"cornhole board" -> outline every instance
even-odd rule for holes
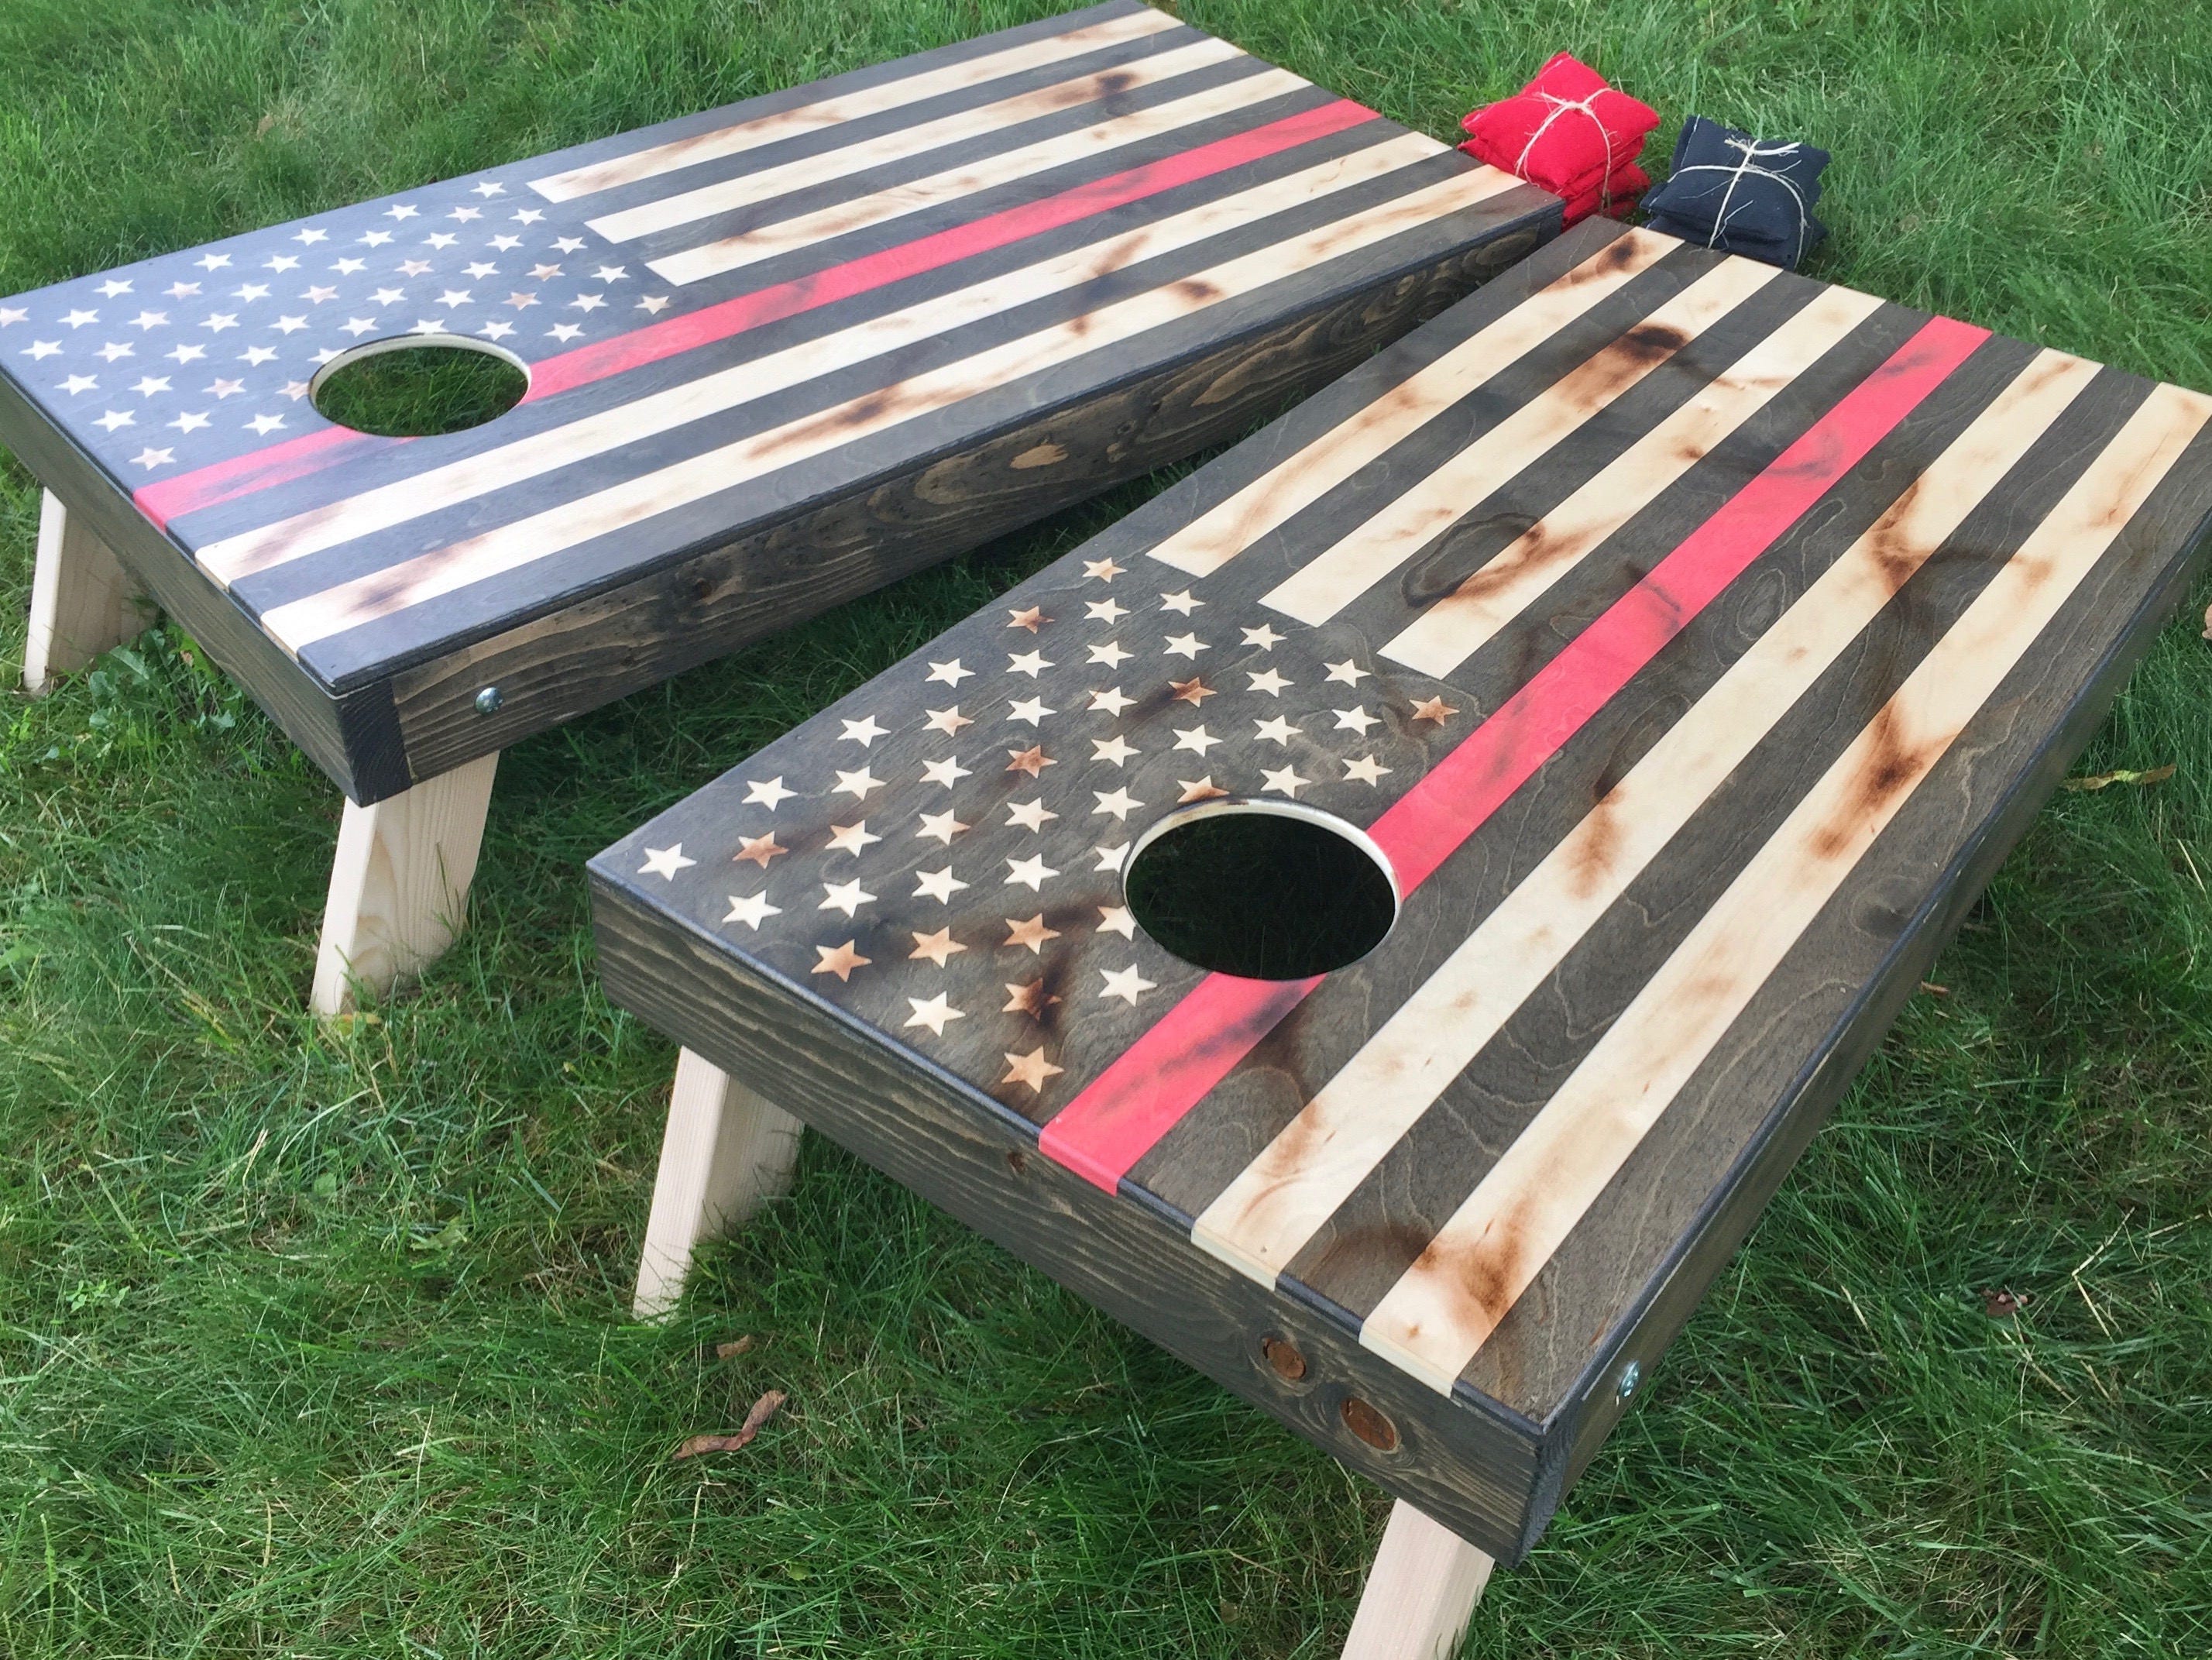
[[[1404,1502],[1370,1633],[1408,1581],[1452,1586],[1424,1641],[1464,1618],[1486,1556],[1518,1561],[2078,747],[2193,572],[2212,505],[2212,399],[1762,265],[1597,220],[1580,227],[592,861],[599,964],[611,997],[686,1047],[641,1291],[654,1304],[754,1164],[781,1179],[791,1115],[821,1129],[1375,1479]],[[1401,896],[1394,927],[1356,964],[1296,983],[1211,976],[1172,957],[1134,923],[1121,885],[1133,848],[1185,815],[1255,810],[1311,815],[1372,848]]]
[[[1554,199],[1156,10],[1121,0],[647,129],[69,282],[0,303],[0,436],[49,486],[40,611],[27,666],[33,688],[135,629],[142,587],[241,681],[350,799],[317,983],[319,1006],[434,950],[465,894],[498,749],[1249,426],[1438,311],[1557,229]],[[317,380],[362,355],[426,342],[494,350],[529,374],[524,400],[481,428],[434,438],[379,438],[335,426],[315,410]]]

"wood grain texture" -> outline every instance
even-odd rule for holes
[[[935,1116],[963,1110],[1096,1199],[1000,1230],[1028,1258],[1134,1255],[1216,1302],[1225,1274],[1273,1317],[1332,1334],[1346,1391],[1400,1424],[1422,1391],[1478,1415],[1413,1420],[1377,1479],[1504,1560],[1526,1551],[1618,1413],[1620,1365],[1650,1368],[2002,848],[2069,757],[2198,556],[2212,508],[2212,399],[1791,276],[1746,272],[1731,292],[1727,258],[1594,223],[1571,233],[592,861],[614,994],[689,1043],[715,1029],[672,975],[736,980],[760,1006],[842,1034],[833,1070],[927,1081]],[[1366,839],[1397,878],[1398,921],[1365,958],[1306,981],[1244,981],[1181,963],[1139,927],[1122,887],[1132,848],[1182,816],[1253,805],[1305,810]],[[1483,1455],[1436,1441],[1475,1423],[1530,1428],[1478,1502],[1455,1509],[1412,1490],[1399,1459],[1456,1488]],[[902,1129],[900,1100],[842,1133],[864,1154],[929,1192],[940,1131]],[[1419,670],[1388,650],[1489,581],[1504,596]],[[1437,396],[1469,341],[1506,338],[1522,306],[1558,312],[1534,341]],[[1123,1316],[1195,1359],[1191,1292]],[[743,1075],[781,1093],[782,1061],[763,1048]],[[1339,1420],[1290,1420],[1334,1453],[1347,1450]],[[1294,585],[1326,559],[1327,602],[1310,605]]]
[[[136,581],[82,518],[74,518],[50,489],[43,493],[24,664],[24,689],[33,696],[44,696],[57,678],[83,667],[107,650],[135,636],[150,622],[150,607]]]
[[[112,541],[127,565],[162,566],[155,591],[358,804],[366,805],[1244,427],[1559,228],[1559,204],[1538,191],[1132,0],[1108,3],[611,139],[52,286],[7,307],[13,350],[0,360],[0,438],[27,456],[69,452],[48,479],[74,507],[98,483],[141,527]],[[319,414],[310,384],[334,358],[421,337],[481,338],[524,363],[531,385],[517,407],[469,431],[410,438],[352,433]],[[125,410],[104,387],[115,356],[146,350],[218,368],[157,378]],[[495,719],[473,708],[486,685],[500,689]]]
[[[331,1016],[351,1011],[361,990],[379,996],[440,956],[465,923],[469,890],[475,873],[497,762],[495,754],[481,757],[371,806],[344,804],[309,1001],[317,1015]]]
[[[1492,1559],[1401,1499],[1394,1505],[1342,1653],[1343,1660],[1449,1660],[1456,1651],[1494,1565]]]
[[[767,1201],[788,1191],[800,1146],[801,1122],[687,1049],[678,1055],[632,1309],[639,1319],[661,1319],[678,1304],[696,1245],[745,1223]]]

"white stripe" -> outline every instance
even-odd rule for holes
[[[1419,135],[1401,135],[1114,237],[654,393],[489,450],[208,544],[197,555],[202,566],[226,586],[266,569],[730,410],[790,387],[1101,277],[1425,161],[1436,147]],[[1511,187],[1509,177],[1485,169],[1496,191]]]
[[[587,222],[589,229],[612,240],[624,241],[906,159],[1056,112],[1173,78],[1243,54],[1225,42],[1206,39],[1185,48],[941,118],[938,120],[654,200]]]
[[[1695,337],[1780,274],[1777,266],[1732,258],[1723,261],[1528,402],[1522,403],[1333,544],[1318,550],[1285,581],[1261,596],[1261,604],[1313,626],[1325,622],[1424,548],[1435,536],[1576,433],[1670,357],[1639,350],[1634,337],[1647,327]]]
[[[1296,276],[1515,187],[1517,181],[1491,168],[1462,173],[1210,269],[905,381],[284,605],[262,615],[263,628],[290,650],[665,513],[757,477],[1006,385],[1009,381],[1132,338],[1275,281]]]
[[[1846,289],[1828,289],[1697,392],[1693,398],[1534,524],[1449,594],[1436,602],[1380,649],[1382,655],[1440,678],[1455,668],[1735,432],[1879,307],[1880,301]]]
[[[1271,70],[861,198],[647,262],[647,267],[672,284],[690,283],[1070,163],[1097,157],[1129,144],[1306,88],[1310,85],[1285,70]]]
[[[1481,384],[1527,355],[1680,244],[1671,238],[1632,230],[1437,359],[1385,392],[1335,428],[1149,550],[1149,556],[1192,575],[1209,575]]]
[[[1502,1318],[1938,761],[2058,613],[2212,412],[2212,399],[2160,386],[1752,860],[1365,1320],[1361,1343],[1446,1394]]]
[[[1149,9],[940,68],[922,72],[569,170],[532,182],[531,187],[546,200],[562,202],[881,112],[1181,26],[1176,19]]]
[[[1923,483],[1863,533],[1638,761],[1603,800],[1522,879],[1196,1220],[1194,1242],[1264,1284],[1284,1269],[1722,783],[1871,622],[1893,595],[2020,460],[2094,377],[2095,365],[2046,351],[1923,471]]]

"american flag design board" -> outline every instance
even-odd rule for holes
[[[616,996],[741,1072],[760,1050],[742,1029],[685,1014],[642,938],[678,938],[727,972],[732,1001],[893,1058],[1147,1226],[1180,1274],[1228,1272],[1261,1294],[1260,1316],[1334,1327],[1364,1399],[1426,1397],[1526,1434],[1530,1484],[1517,1517],[1455,1521],[1510,1556],[1539,1528],[1624,1356],[1645,1371],[2100,711],[2134,650],[2179,595],[2212,502],[2212,399],[1650,232],[1581,227],[594,860],[605,970]],[[1252,803],[1324,814],[1380,849],[1402,904],[1383,943],[1352,967],[1293,983],[1209,975],[1172,957],[1135,924],[1121,883],[1132,845],[1170,816]],[[1441,1515],[1399,1458],[1362,1465]],[[805,1063],[784,1062],[793,1100],[811,1104]],[[1285,1413],[1340,1455],[1363,1448]]]
[[[338,692],[482,640],[697,550],[979,443],[986,437],[1513,234],[1530,246],[1558,222],[1553,198],[1159,11],[1121,0],[675,122],[73,281],[0,303],[0,438],[16,445],[23,423],[55,428],[293,664]],[[316,376],[349,353],[406,340],[471,343],[509,354],[531,376],[520,404],[476,430],[418,439],[374,437],[332,425],[314,409]],[[1247,419],[1281,405],[1274,383]]]

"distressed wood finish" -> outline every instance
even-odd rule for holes
[[[68,283],[0,303],[0,440],[15,448],[359,804],[367,805],[1247,427],[1419,322],[1557,229],[1559,205],[1540,192],[1132,0],[1112,3],[646,130]],[[348,432],[317,414],[312,384],[337,359],[410,338],[477,344],[514,356],[532,377],[520,405],[472,431],[409,440]]]
[[[70,514],[60,499],[49,490],[43,493],[24,666],[25,690],[35,697],[48,692],[55,678],[84,666],[104,652],[137,635],[149,620],[143,593],[89,526]]]
[[[1227,1365],[1194,1330],[1234,1308],[1243,1348],[1288,1332],[1305,1357],[1300,1383],[1368,1401],[1397,1427],[1387,1456],[1311,1416],[1288,1420],[1487,1554],[1519,1560],[1622,1408],[1625,1366],[1647,1372],[2071,755],[2192,572],[2212,504],[2212,399],[1644,232],[1594,222],[1565,236],[592,862],[605,972],[613,995],[687,1043],[784,1020],[808,1041],[722,1054],[740,1075],[1273,1410],[1283,1381]],[[1290,802],[1365,837],[1391,867],[1403,903],[1392,933],[1360,962],[1308,982],[1240,981],[1180,964],[1139,929],[1121,895],[1129,848],[1173,815]],[[1079,1210],[1004,1184],[962,1189],[937,1164],[948,1116],[1011,1144],[1096,1200]],[[1098,1253],[1181,1293],[1133,1298],[1108,1283]],[[908,1079],[867,1114],[817,1111]]]

